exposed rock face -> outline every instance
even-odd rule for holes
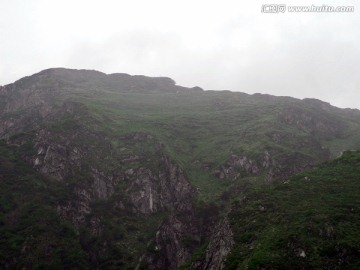
[[[221,179],[228,178],[236,178],[234,179],[241,177],[241,173],[248,175],[254,175],[258,174],[260,170],[258,166],[255,161],[243,155],[239,156],[232,154],[229,159],[223,167],[222,165],[220,169],[215,171],[215,175]]]
[[[127,177],[130,179],[131,185],[125,190],[134,206],[134,212],[139,212],[145,214],[153,213],[165,210],[175,210],[180,211],[189,210],[195,191],[186,178],[182,170],[167,157],[162,153],[160,155],[161,162],[164,166],[164,170],[160,171],[156,174],[148,168],[141,167],[136,170],[137,171],[131,170],[127,172]]]
[[[295,174],[311,168],[316,165],[316,161],[312,158],[308,156],[298,153],[294,152],[289,154],[278,157],[275,167],[270,169],[267,173],[267,180],[270,181],[274,179],[285,180],[289,177]]]
[[[204,261],[197,261],[192,264],[190,268],[195,269],[220,270],[224,268],[227,255],[230,253],[232,248],[234,244],[233,234],[227,217],[220,221],[214,229],[211,236],[210,241],[207,247],[206,252],[206,256]]]
[[[148,265],[149,269],[164,269],[175,270],[183,263],[189,260],[193,250],[187,246],[185,240],[194,241],[191,237],[200,235],[197,226],[192,220],[192,213],[182,213],[182,217],[171,215],[166,223],[164,223],[156,234],[155,242],[153,248],[153,253],[144,258],[144,259]],[[197,239],[198,243],[201,239]]]
[[[85,222],[86,216],[92,212],[91,203],[100,199],[108,199],[114,195],[118,183],[125,185],[124,196],[114,202],[114,207],[129,208],[135,213],[142,214],[149,214],[161,211],[184,211],[189,210],[195,191],[188,181],[183,171],[163,153],[161,147],[156,155],[162,167],[156,169],[135,165],[131,169],[132,163],[142,160],[143,156],[131,155],[121,159],[121,163],[126,164],[126,170],[120,166],[117,170],[105,171],[93,165],[89,166],[87,162],[89,157],[103,158],[96,151],[100,148],[110,148],[107,137],[92,131],[81,125],[81,120],[76,119],[77,113],[83,108],[75,103],[67,102],[54,106],[52,101],[54,92],[50,89],[45,90],[41,87],[37,88],[36,80],[42,81],[51,76],[53,72],[58,73],[59,80],[68,85],[72,81],[66,71],[58,70],[43,71],[40,77],[22,79],[15,84],[2,88],[0,93],[6,100],[5,105],[1,107],[3,112],[0,127],[0,136],[6,137],[26,131],[31,118],[29,130],[37,130],[31,138],[19,136],[10,139],[10,144],[21,145],[31,143],[34,149],[34,153],[25,157],[39,172],[50,179],[66,183],[73,181],[81,175],[81,180],[74,185],[72,199],[58,204],[57,211],[62,217],[70,221],[77,227]],[[72,133],[63,134],[45,127],[47,123],[61,120],[65,114],[74,119],[76,127]],[[123,141],[146,142],[153,139],[152,135],[141,132],[127,134],[118,138]],[[100,233],[101,218],[99,217],[90,222],[95,225],[94,232]],[[174,86],[174,82],[166,79],[158,79],[163,87]],[[84,139],[102,144],[96,147],[92,144],[87,146],[81,143]],[[11,113],[19,111],[25,112],[21,116],[11,117]],[[29,89],[25,86],[35,81],[34,85]],[[148,78],[144,77],[145,89]],[[83,76],[88,77],[88,73],[84,72]],[[63,83],[59,82],[58,87],[62,87]],[[57,91],[56,95],[61,96],[61,92]],[[94,74],[101,77],[106,76],[101,74]],[[123,79],[121,75],[117,80]],[[129,74],[124,77],[131,77]]]
[[[68,149],[65,146],[57,144],[58,145],[44,145],[39,147],[38,152],[36,156],[33,161],[34,166],[43,174],[48,177],[55,179],[59,181],[64,180],[68,176],[71,169],[72,164],[76,166],[79,160],[70,156],[73,153],[68,153]],[[73,158],[73,160],[70,159]]]
[[[87,180],[88,184],[84,186],[79,182],[80,186],[75,188],[74,192],[78,199],[59,208],[62,215],[67,216],[78,225],[84,220],[84,215],[91,213],[90,203],[95,200],[102,199],[109,199],[114,193],[118,183],[128,183],[125,191],[126,197],[123,198],[132,206],[133,213],[150,214],[165,210],[178,211],[188,210],[191,206],[191,202],[195,192],[194,188],[190,185],[182,170],[160,151],[158,153],[159,160],[162,165],[162,169],[154,171],[150,168],[142,167],[115,171],[110,174],[102,171],[95,167],[87,167],[84,163],[87,155],[91,155],[91,149],[84,149],[73,141],[68,141],[63,143],[55,143],[51,142],[52,134],[45,129],[38,133],[35,141],[36,153],[33,157],[29,157],[35,168],[50,179],[66,182],[70,179],[77,176],[77,173],[85,170],[88,176]],[[152,136],[141,134],[126,137],[127,139],[142,138],[147,138]],[[73,140],[77,138],[77,134],[73,134]],[[120,201],[116,203],[120,205],[124,203]],[[97,136],[92,134],[88,134],[88,136]]]
[[[35,134],[34,145],[36,151],[33,156],[26,157],[38,171],[54,181],[69,183],[81,173],[86,172],[87,178],[74,183],[71,198],[58,204],[57,211],[62,218],[70,221],[77,229],[82,225],[87,224],[94,236],[101,236],[104,225],[101,217],[93,214],[92,204],[98,200],[107,200],[116,195],[117,186],[121,184],[125,188],[123,196],[116,196],[112,207],[130,211],[138,215],[148,215],[159,212],[167,211],[171,213],[167,222],[162,225],[155,237],[156,247],[162,255],[159,257],[148,259],[150,269],[175,269],[190,258],[194,249],[186,246],[183,242],[185,238],[200,235],[198,224],[194,224],[195,217],[193,211],[192,201],[196,193],[194,188],[189,183],[182,169],[165,155],[162,147],[158,147],[157,157],[161,166],[155,169],[143,166],[123,169],[119,167],[117,171],[106,172],[94,166],[88,167],[86,163],[86,157],[93,154],[92,150],[76,143],[77,137],[85,135],[82,131],[63,141],[54,141],[54,135],[48,129],[43,129]],[[153,137],[144,133],[125,136],[122,140],[129,140],[142,141]],[[22,139],[16,139],[12,143],[23,144]],[[97,134],[87,134],[87,139],[93,136]],[[137,160],[144,157],[138,156]],[[132,164],[124,161],[125,164]]]
[[[189,210],[183,208],[179,211],[172,212],[169,217],[162,225],[157,232],[154,241],[149,247],[151,251],[141,258],[141,264],[147,269],[167,269],[174,270],[186,266],[186,269],[206,269],[210,266],[222,265],[228,251],[232,244],[232,232],[226,220],[219,223],[220,209],[214,205],[209,205],[203,208],[194,204],[189,206]],[[198,258],[194,262],[193,253],[203,249],[207,246],[205,259],[205,252],[204,257]],[[219,254],[214,250],[220,246]],[[208,241],[210,241],[211,245],[207,245]]]
[[[284,153],[275,149],[271,151],[266,151],[255,159],[252,159],[245,155],[240,155],[232,154],[229,158],[227,162],[218,169],[214,171],[215,176],[221,179],[237,179],[248,176],[256,176],[265,175],[265,179],[268,181],[272,181],[274,179],[284,180],[295,174],[311,168],[317,164],[316,159],[312,156],[297,152]],[[330,158],[330,154],[328,150],[322,148],[318,142],[311,140],[305,141],[301,144],[297,145],[296,149],[300,149],[305,146],[310,146],[316,150],[317,159],[322,160],[327,160]],[[280,139],[280,135],[276,137]]]
[[[111,175],[108,175],[103,172],[102,172],[95,168],[92,168],[91,173],[92,179],[93,177],[92,188],[90,189],[94,190],[94,197],[100,199],[107,199],[111,197],[114,194],[117,183],[122,180],[120,177],[115,177]]]
[[[265,171],[271,171],[275,167],[276,163],[272,158],[269,152],[265,151],[261,157],[256,160],[250,158],[245,155],[240,155],[232,154],[229,158],[227,162],[217,170],[216,169],[214,173],[218,178],[223,179],[237,179],[246,176],[252,176],[259,175]]]
[[[342,136],[343,132],[346,128],[343,122],[339,119],[335,117],[331,117],[331,114],[315,114],[307,110],[295,106],[293,107],[288,107],[283,113],[279,115],[279,120],[284,123],[291,125],[296,126],[302,130],[309,131],[313,134],[321,134],[324,136],[326,135],[330,138],[334,136]],[[315,102],[315,106],[322,107],[324,111],[329,111],[330,106],[323,102],[320,102],[320,105]]]
[[[303,108],[294,102],[294,106],[285,107],[281,113],[279,113],[277,121],[282,124],[293,126],[305,133],[303,136],[295,136],[295,133],[280,131],[270,131],[267,135],[275,144],[274,146],[265,148],[263,154],[250,158],[247,154],[241,153],[233,153],[224,164],[213,173],[220,179],[237,179],[246,176],[252,176],[265,175],[268,181],[275,179],[284,180],[290,176],[315,166],[317,162],[330,159],[330,151],[322,146],[316,137],[320,136],[327,139],[340,138],[344,136],[344,131],[348,127],[337,117],[332,117],[331,113],[338,110],[329,104],[315,100],[304,100],[316,108],[320,107],[324,112],[318,113],[314,113],[308,108]],[[276,144],[289,147],[295,150],[292,152],[282,151]],[[264,99],[267,95],[261,95]]]
[[[20,101],[16,98],[12,99],[4,98],[8,99],[4,111],[0,116],[0,138],[7,138],[20,133],[41,129],[45,125],[62,118],[65,114],[73,114],[82,109],[81,105],[75,102],[68,101],[58,104],[53,104],[52,102],[42,95],[42,91],[36,98],[28,103],[26,103],[27,98],[20,94]],[[24,97],[25,101],[21,101]]]

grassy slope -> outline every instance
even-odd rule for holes
[[[233,207],[230,217],[236,241],[236,246],[227,260],[227,269],[359,269],[360,263],[358,259],[360,254],[360,219],[358,214],[360,210],[360,152],[347,152],[340,158],[324,164],[315,169],[290,178],[288,183],[281,184],[270,190],[259,190],[250,194],[241,202],[236,203]],[[303,250],[306,257],[299,256]]]
[[[184,168],[193,184],[200,188],[200,200],[214,200],[232,184],[225,181],[220,182],[213,176],[212,171],[225,163],[231,153],[242,154],[255,158],[267,150],[275,149],[280,156],[296,151],[317,161],[322,160],[318,149],[314,149],[309,145],[301,146],[302,142],[311,139],[317,140],[335,155],[346,149],[360,149],[360,125],[359,117],[350,117],[333,112],[325,114],[313,106],[307,105],[298,100],[287,98],[270,99],[239,93],[209,91],[189,94],[157,93],[148,94],[138,93],[123,93],[107,91],[103,92],[89,91],[84,94],[83,90],[73,91],[66,97],[85,105],[93,116],[100,123],[96,126],[113,137],[116,144],[116,136],[130,132],[141,131],[154,135],[157,140],[165,145],[169,155]],[[310,129],[302,129],[296,126],[285,124],[279,120],[292,106],[302,112],[315,115],[320,119],[332,119],[335,126],[339,120],[345,124],[344,135],[336,137],[330,133],[328,137],[326,132],[314,134]],[[275,142],[269,138],[271,133],[281,133],[285,138],[280,142]],[[207,171],[194,165],[196,161],[210,165],[211,170]]]

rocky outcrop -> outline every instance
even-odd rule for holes
[[[192,252],[191,244],[194,243],[200,242],[200,239],[194,239],[191,237],[195,236],[199,237],[198,227],[194,224],[192,213],[182,213],[181,216],[171,215],[167,221],[159,229],[156,234],[154,243],[150,247],[153,251],[145,256],[142,263],[146,262],[148,269],[156,270],[157,269],[163,269],[174,270],[191,258]]]
[[[285,180],[291,176],[311,168],[315,166],[317,163],[315,159],[307,155],[297,152],[293,152],[277,157],[276,166],[267,171],[266,177],[267,181],[271,181],[274,179]]]
[[[181,266],[187,265],[186,269],[203,270],[207,269],[214,270],[219,270],[224,268],[227,255],[230,253],[234,243],[233,234],[227,216],[216,223],[212,222],[199,226],[198,219],[194,212],[185,212],[170,216],[168,220],[161,226],[156,234],[155,240],[150,245],[151,252],[141,258],[140,264],[146,265],[146,269],[167,269],[171,270],[176,269]],[[203,248],[204,242],[204,237],[208,242],[203,257],[192,257],[195,251]]]
[[[191,264],[191,269],[202,270],[204,269],[209,270],[220,270],[224,268],[227,255],[230,253],[232,248],[234,244],[233,233],[230,226],[228,219],[226,217],[221,220],[213,230],[209,243],[206,249],[205,258],[204,260],[196,261]]]
[[[127,180],[130,184],[126,191],[128,197],[133,206],[133,211],[144,214],[148,214],[166,210],[179,211],[188,210],[191,206],[192,199],[195,194],[195,189],[190,184],[186,178],[184,172],[163,153],[160,150],[159,155],[160,161],[163,169],[155,172],[148,168],[142,167],[135,169],[130,169],[125,172]]]
[[[295,126],[301,130],[309,133],[313,135],[319,135],[324,136],[330,139],[331,138],[340,137],[344,135],[343,131],[346,130],[347,127],[341,119],[335,116],[336,115],[332,116],[329,106],[320,102],[322,104],[317,106],[317,109],[322,108],[323,111],[318,110],[318,112],[314,113],[308,109],[301,108],[300,106],[296,106],[288,107],[284,109],[283,113],[279,114],[279,118],[280,122],[289,125]]]
[[[94,151],[107,148],[107,137],[98,138],[100,135],[90,131],[79,125],[72,135],[64,136],[61,132],[55,134],[53,130],[47,128],[43,128],[37,131],[32,139],[34,150],[31,155],[25,157],[38,171],[49,179],[73,186],[71,200],[59,203],[57,210],[62,217],[70,221],[77,227],[85,222],[87,216],[92,213],[91,204],[98,200],[109,200],[116,192],[117,196],[112,206],[139,214],[147,215],[163,211],[177,212],[190,210],[192,206],[192,200],[196,193],[194,188],[190,184],[181,168],[165,155],[163,146],[158,145],[153,157],[157,159],[158,167],[152,167],[140,166],[134,163],[145,158],[134,154],[119,158],[114,151],[114,159],[120,159],[123,165],[109,171],[97,167],[95,163],[90,166],[88,164],[89,156],[94,161],[103,159],[102,154]],[[140,132],[138,133],[131,133],[120,137],[119,140],[131,142],[142,142],[151,144],[155,143],[153,136]],[[21,137],[11,139],[11,144],[22,145],[28,143],[29,138],[25,138]],[[93,145],[87,147],[79,142],[84,139],[100,143],[97,148]],[[115,191],[120,182],[123,190]],[[94,224],[101,223],[98,219]]]
[[[218,169],[214,171],[214,175],[220,179],[232,179],[234,180],[249,176],[263,176],[266,181],[270,182],[275,179],[284,180],[291,176],[311,168],[317,164],[318,160],[326,160],[330,158],[329,150],[320,148],[319,143],[313,142],[308,142],[314,145],[314,148],[317,149],[317,158],[296,151],[285,153],[275,149],[271,152],[266,151],[261,155],[254,159],[252,159],[245,155],[238,155],[232,154],[229,158],[227,162]],[[276,158],[272,157],[276,155]]]
[[[224,166],[221,166],[220,170],[215,171],[215,175],[221,179],[226,178],[235,178],[235,179],[241,176],[241,171],[245,174],[255,174],[259,173],[259,169],[258,166],[255,161],[243,155],[239,156],[232,154],[227,162]]]
[[[200,234],[197,219],[194,212],[193,199],[196,193],[194,188],[190,185],[183,171],[162,152],[162,146],[160,146],[160,159],[164,169],[159,171],[156,175],[150,170],[145,168],[140,168],[136,171],[132,170],[129,172],[133,178],[131,186],[127,189],[127,193],[134,208],[134,211],[146,214],[154,213],[160,211],[169,211],[170,215],[156,233],[154,241],[149,247],[152,251],[141,258],[140,264],[146,263],[148,269],[176,269],[183,263],[190,259],[193,249],[194,248],[185,241],[200,243]]]
[[[46,126],[62,118],[67,115],[73,115],[85,108],[80,103],[67,101],[59,104],[54,104],[49,101],[45,101],[41,98],[41,94],[38,95],[40,100],[34,100],[34,103],[26,103],[26,97],[21,97],[25,99],[23,103],[15,98],[7,101],[5,111],[0,116],[0,138],[10,138],[11,136],[26,132],[31,132],[43,128],[45,124]]]
[[[127,165],[124,169],[120,166],[116,171],[104,171],[93,165],[89,167],[86,163],[87,157],[95,155],[93,151],[76,142],[79,136],[88,140],[97,134],[86,133],[80,128],[73,134],[63,139],[61,133],[54,135],[51,130],[44,128],[35,133],[33,141],[35,150],[32,156],[27,157],[30,163],[42,174],[51,180],[70,185],[69,198],[58,203],[57,212],[63,219],[68,220],[77,228],[86,224],[94,236],[101,236],[104,226],[101,215],[99,216],[93,213],[92,204],[99,200],[113,200],[112,207],[132,212],[138,215],[150,215],[154,213],[166,211],[171,213],[169,219],[161,227],[155,237],[156,249],[163,255],[149,260],[150,269],[175,269],[190,258],[193,250],[186,245],[186,239],[200,234],[198,230],[199,226],[194,224],[195,217],[193,211],[192,201],[196,193],[194,188],[190,184],[183,170],[169,158],[165,155],[163,146],[159,145],[157,152],[153,155],[158,159],[159,167],[151,167],[139,166],[131,163],[144,158],[140,155],[135,159],[130,156],[120,161]],[[153,144],[153,137],[144,133],[135,133],[120,137],[121,140],[138,141]],[[13,140],[14,144],[22,145],[26,142],[21,137]],[[116,188],[120,183],[123,189],[119,194]],[[99,160],[102,154],[97,153]],[[82,175],[77,182],[73,181]]]
[[[205,265],[215,265],[221,260],[225,259],[225,254],[231,241],[225,235],[232,235],[231,231],[227,225],[226,221],[219,223],[220,208],[214,204],[209,204],[201,206],[193,204],[186,210],[183,209],[172,212],[156,233],[154,241],[148,245],[148,252],[142,257],[139,265],[143,265],[146,269],[167,269],[174,270],[182,267],[185,269],[192,269],[194,265],[200,269],[206,269]],[[216,254],[214,249],[218,246],[222,246],[221,253]],[[205,247],[207,255],[207,262],[205,259]],[[223,237],[225,240],[226,244],[221,243]],[[213,244],[208,245],[209,241]]]
[[[259,175],[263,171],[269,168],[275,164],[270,154],[266,151],[260,159],[256,160],[252,159],[245,155],[240,155],[232,154],[226,163],[218,169],[214,171],[215,176],[221,179],[236,179],[247,176]]]

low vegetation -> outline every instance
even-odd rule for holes
[[[341,158],[325,163],[314,169],[292,177],[270,189],[261,189],[252,192],[235,203],[230,214],[231,223],[235,236],[236,245],[227,260],[226,269],[359,269],[360,264],[358,259],[360,255],[360,219],[358,214],[360,210],[360,178],[360,152],[355,152],[348,151],[343,154]]]

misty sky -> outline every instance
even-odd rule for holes
[[[309,97],[318,98],[340,107],[360,108],[360,3],[351,0],[303,1],[254,0],[248,1],[216,0],[134,0],[130,1],[112,0],[0,0],[0,85],[8,84],[20,78],[50,67],[61,67],[99,70],[108,73],[120,72],[124,73],[171,77],[181,86],[199,86],[206,89],[239,91],[249,93],[264,93],[302,98]],[[262,4],[280,4],[295,5],[310,5],[355,6],[354,13],[283,13],[277,14],[261,13]]]

